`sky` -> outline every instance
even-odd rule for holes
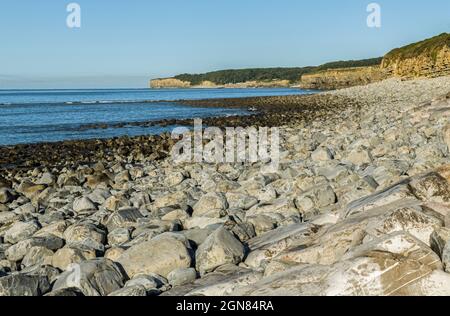
[[[149,79],[170,76],[182,73],[201,73],[214,70],[257,67],[286,67],[316,65],[331,61],[378,57],[397,47],[450,31],[450,1],[446,0],[343,0],[130,0],[0,0],[0,89],[17,88],[88,88],[147,87]],[[81,28],[67,28],[67,5],[72,2],[79,3],[81,10]],[[367,23],[367,4],[377,2],[381,7],[381,28],[368,28]]]

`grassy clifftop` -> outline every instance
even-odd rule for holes
[[[395,61],[408,59],[413,58],[420,56],[426,56],[430,57],[435,61],[439,52],[445,47],[450,47],[450,34],[444,33],[439,35],[432,38],[428,39],[415,43],[399,48],[393,50],[387,54],[384,58],[383,65],[388,66],[390,62]]]
[[[394,49],[385,56],[382,63],[382,69],[390,75],[405,78],[430,77],[434,77],[450,75],[450,34],[445,33],[426,40],[411,44],[401,48]]]
[[[279,80],[287,80],[292,83],[298,82],[302,75],[313,72],[329,69],[348,68],[366,66],[380,65],[382,58],[373,58],[375,59],[340,61],[329,63],[316,67],[273,68],[236,69],[216,71],[203,74],[182,74],[176,76],[173,78],[184,82],[189,82],[193,85],[200,85],[201,83],[206,81],[214,83],[218,85],[233,84],[252,81],[265,82]]]

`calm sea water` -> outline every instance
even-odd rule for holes
[[[0,145],[7,145],[80,139],[107,138],[126,135],[133,136],[162,133],[174,127],[151,127],[127,126],[118,128],[96,129],[80,129],[80,126],[92,124],[114,124],[132,122],[145,122],[166,119],[203,118],[217,116],[228,116],[240,114],[249,114],[246,110],[236,109],[214,108],[195,108],[163,101],[186,100],[195,100],[208,98],[232,98],[258,96],[272,96],[313,93],[313,91],[294,89],[164,89],[160,90],[144,89],[113,89],[109,90],[0,90]],[[143,101],[161,101],[147,104]]]

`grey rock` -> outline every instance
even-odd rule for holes
[[[83,197],[76,199],[73,203],[73,208],[74,212],[79,213],[90,211],[96,211],[97,209],[97,207],[94,202],[93,202],[87,197]]]
[[[126,297],[140,297],[147,296],[147,292],[145,288],[143,286],[137,285],[136,286],[126,287],[119,290],[113,292],[108,295],[108,296],[115,297],[125,296]]]
[[[17,222],[9,229],[5,232],[4,238],[5,242],[13,244],[15,244],[21,241],[30,237],[41,228],[40,224],[38,222],[34,221],[29,221],[31,222]]]
[[[169,272],[168,279],[169,283],[174,287],[183,285],[191,283],[196,280],[197,276],[197,273],[195,269],[191,268],[180,268],[173,270],[170,274]]]
[[[118,228],[124,228],[136,226],[139,219],[144,217],[140,211],[134,208],[127,208],[129,209],[124,209],[116,211],[111,215],[106,223],[106,225],[109,231],[112,231]]]
[[[107,259],[96,259],[92,260],[86,261],[73,265],[57,279],[52,290],[58,290],[70,288],[77,288],[86,296],[105,296],[122,288],[126,278],[117,264]]]
[[[124,252],[117,260],[123,267],[130,278],[132,278],[136,275],[143,274],[155,273],[165,277],[172,271],[177,268],[186,268],[191,266],[191,256],[187,239],[183,235],[167,234],[163,234],[152,240],[136,244]]]
[[[43,295],[49,291],[51,287],[47,277],[33,276],[18,273],[0,278],[0,296],[39,296]]]
[[[196,269],[203,275],[206,273],[214,271],[219,266],[231,263],[232,264],[237,264],[241,262],[245,254],[244,246],[229,232],[223,228],[219,228],[206,239],[199,247],[196,252]]]

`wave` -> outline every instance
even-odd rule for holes
[[[151,100],[93,100],[91,101],[74,101],[52,102],[20,102],[16,103],[8,102],[0,102],[0,106],[11,106],[11,105],[15,106],[19,105],[23,106],[38,105],[82,105],[105,104],[128,104],[147,103],[170,102],[170,100],[157,100],[159,101]]]

